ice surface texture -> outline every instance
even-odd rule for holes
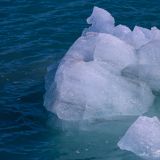
[[[142,116],[138,118],[131,126],[126,133],[119,142],[118,145],[122,150],[127,150],[133,152],[139,156],[147,160],[160,160],[160,122],[157,117],[150,118],[148,117]]]
[[[115,26],[115,21],[111,14],[100,8],[94,7],[92,15],[86,20],[91,26],[83,31],[82,35],[71,47],[62,60],[57,70],[54,81],[53,80],[54,72],[50,68],[46,80],[46,91],[44,104],[48,110],[56,114],[61,119],[71,121],[78,121],[100,119],[112,119],[120,116],[141,115],[148,111],[154,100],[154,95],[152,94],[152,90],[160,91],[160,87],[160,31],[155,27],[148,29],[136,26],[132,32],[127,26],[121,25]]]

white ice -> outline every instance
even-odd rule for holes
[[[154,27],[148,29],[137,26],[134,27],[133,31],[125,25],[119,25],[115,26],[115,21],[111,14],[103,9],[94,6],[93,12],[87,21],[91,26],[83,31],[82,35],[70,48],[62,60],[56,72],[54,80],[53,81],[54,73],[50,68],[46,80],[46,91],[44,104],[47,109],[57,115],[61,119],[71,121],[102,119],[110,119],[122,116],[142,115],[144,113],[152,106],[154,99],[154,95],[152,94],[152,90],[160,91],[160,32],[158,28]]]
[[[158,118],[156,117],[151,118],[143,116],[140,116],[131,126],[127,131],[125,134],[118,143],[118,147],[119,145],[120,149],[130,151],[143,158],[147,160],[159,160],[160,158],[160,122]]]

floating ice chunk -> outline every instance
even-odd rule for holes
[[[138,59],[139,64],[157,65],[159,65],[160,67],[160,40],[154,40],[156,41],[152,41],[142,47],[138,50]]]
[[[93,11],[90,17],[87,19],[87,23],[92,25],[90,26],[92,27],[90,27],[86,30],[85,31],[85,32],[89,31],[87,32],[95,32],[108,33],[112,33],[113,31],[115,21],[111,14],[105,10],[97,7],[94,7]]]
[[[124,69],[123,68],[122,75],[123,75],[130,78],[146,82],[152,89],[152,90],[156,91],[160,91],[160,66],[158,65],[131,65],[129,66]]]
[[[104,10],[97,7],[94,7],[92,15],[86,20],[91,26],[83,32],[85,32],[71,47],[61,62],[55,75],[54,81],[52,81],[54,76],[50,76],[49,80],[46,79],[46,91],[44,104],[48,110],[55,113],[60,119],[73,121],[78,120],[109,119],[119,116],[136,115],[140,115],[147,111],[150,106],[152,105],[154,97],[149,86],[153,89],[158,88],[159,90],[159,73],[157,73],[160,62],[160,55],[159,53],[160,49],[159,40],[153,41],[153,39],[158,39],[159,35],[159,31],[156,27],[150,30],[136,26],[132,32],[128,27],[122,25],[114,26],[115,22],[111,14]],[[54,75],[52,68],[48,73]],[[149,65],[152,67],[147,67]]]
[[[130,151],[143,158],[147,160],[159,160],[160,158],[160,122],[157,117],[150,118],[148,117],[142,116],[138,118],[128,130],[122,139],[118,142],[118,147],[119,145],[120,149]]]
[[[128,65],[133,64],[135,64],[137,61],[135,53],[135,49],[131,46],[123,41],[114,36],[107,34],[102,34],[102,33],[98,35],[98,36],[94,53],[94,60],[99,61],[103,61],[110,64],[115,66],[119,66],[119,69],[122,69]]]
[[[88,33],[85,37],[83,36],[77,40],[67,53],[60,65],[58,69],[55,77],[55,81],[51,84],[50,88],[47,92],[45,97],[45,105],[48,110],[55,113],[60,119],[67,120],[81,120],[106,119],[111,119],[118,116],[139,115],[147,111],[149,107],[153,102],[154,98],[150,89],[147,85],[141,82],[134,81],[128,80],[120,75],[120,70],[124,67],[130,64],[133,64],[136,60],[134,53],[134,49],[130,46],[113,36],[101,33]]]

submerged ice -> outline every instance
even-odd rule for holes
[[[141,116],[135,121],[127,131],[122,139],[118,142],[118,146],[123,150],[127,150],[132,152],[143,158],[147,160],[159,160],[160,158],[160,122],[157,117],[149,118],[150,117]]]
[[[111,14],[100,8],[94,7],[93,12],[87,21],[91,26],[84,30],[82,36],[73,44],[64,57],[58,67],[54,80],[52,80],[54,73],[51,69],[48,73],[46,84],[46,91],[44,104],[48,110],[56,114],[61,120],[76,121],[80,121],[87,120],[91,121],[97,119],[114,119],[120,116],[142,115],[144,113],[152,106],[154,100],[154,96],[151,91],[153,90],[159,91],[160,87],[160,30],[155,27],[148,29],[136,26],[132,32],[126,25],[119,25],[115,26],[115,21]]]

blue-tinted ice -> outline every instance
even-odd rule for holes
[[[143,115],[152,105],[155,97],[152,92],[153,91],[160,92],[160,30],[155,27],[148,29],[136,26],[132,32],[127,26],[121,25],[115,26],[115,21],[111,14],[100,8],[94,7],[92,15],[86,20],[91,26],[85,29],[82,34],[71,47],[66,54],[59,65],[54,79],[53,81],[54,72],[50,66],[46,80],[46,91],[44,104],[47,109],[48,110],[56,114],[59,119],[70,122],[91,122],[101,120],[118,119],[119,117]],[[142,116],[131,126],[125,135],[118,144],[121,149],[131,151],[140,156],[149,160],[160,160],[160,122],[156,117],[152,118],[144,117]]]

